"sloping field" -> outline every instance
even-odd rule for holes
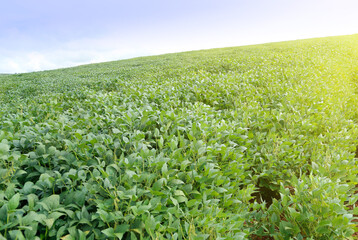
[[[358,172],[356,150],[358,141],[358,35],[325,38],[172,54],[32,73],[0,76],[0,239],[219,239],[349,239],[356,231]]]

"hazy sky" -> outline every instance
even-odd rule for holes
[[[358,0],[352,0],[175,0],[70,0],[2,0],[0,7],[0,73],[26,72],[51,69],[88,63],[122,59],[132,57],[182,51],[252,44],[276,41],[358,33]]]

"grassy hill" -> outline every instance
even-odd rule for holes
[[[358,168],[356,150],[358,143],[358,35],[352,35],[239,47],[207,50],[140,58],[48,71],[0,76],[0,239],[335,239],[348,239],[356,233]]]

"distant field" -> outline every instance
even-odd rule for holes
[[[357,233],[358,170],[356,154],[358,142],[358,35],[352,35],[239,47],[207,50],[140,58],[48,71],[0,76],[0,239],[229,239],[349,239]]]

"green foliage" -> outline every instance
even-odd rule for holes
[[[261,237],[270,237],[274,239],[349,239],[355,232],[358,174],[356,150],[358,143],[358,90],[357,85],[358,35],[346,36],[173,54],[24,74],[0,75],[0,239],[239,239],[255,239]]]

